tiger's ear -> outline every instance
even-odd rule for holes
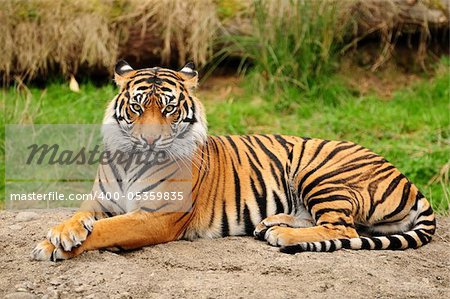
[[[198,73],[199,72],[195,71],[195,66],[193,62],[188,62],[179,72],[180,75],[183,80],[186,87],[192,89],[196,87],[198,82]]]
[[[122,60],[118,61],[115,67],[115,70],[114,79],[117,85],[121,87],[127,82],[130,76],[131,75],[135,73],[135,71],[126,61]]]

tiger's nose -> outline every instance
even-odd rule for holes
[[[145,137],[146,142],[150,145],[152,145],[155,141],[156,140],[155,136],[149,136]]]

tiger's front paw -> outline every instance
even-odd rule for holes
[[[32,259],[36,260],[45,261],[54,261],[67,259],[71,257],[72,255],[71,253],[63,251],[61,248],[57,247],[54,246],[51,242],[47,240],[43,240],[34,247],[31,254]]]
[[[47,237],[48,241],[56,248],[60,248],[61,247],[64,251],[68,252],[77,247],[81,245],[83,241],[85,241],[89,233],[92,231],[95,220],[94,216],[90,213],[86,212],[83,212],[76,214],[70,219],[54,227],[48,232]]]

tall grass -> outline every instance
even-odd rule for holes
[[[339,14],[338,4],[335,0],[313,1],[257,0],[253,2],[254,15],[251,35],[231,36],[225,39],[232,44],[224,49],[225,55],[238,55],[243,57],[243,66],[249,63],[253,66],[248,75],[254,89],[262,93],[269,92],[271,96],[282,95],[289,95],[292,88],[308,93],[313,91],[319,85],[327,81],[337,65],[338,56],[343,43],[343,38],[348,29],[349,19]],[[286,97],[277,100],[286,101]]]
[[[105,70],[112,72],[114,65],[119,57],[125,56],[134,58],[135,60],[159,57],[162,63],[167,64],[172,56],[177,56],[179,62],[190,59],[201,65],[206,63],[212,51],[212,42],[219,26],[218,5],[212,0],[188,0],[184,1],[170,0],[126,0],[122,1],[108,0],[38,0],[18,1],[2,1],[0,12],[0,43],[2,47],[0,54],[0,81],[8,82],[17,75],[24,81],[49,74],[61,74],[66,77],[77,74],[81,67],[91,70]]]

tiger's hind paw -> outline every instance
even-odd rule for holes
[[[272,246],[276,246],[276,247],[292,245],[300,242],[299,235],[299,229],[295,228],[278,226],[272,226],[265,232],[264,239]]]
[[[305,219],[286,214],[276,214],[266,218],[257,225],[253,233],[256,238],[260,240],[266,240],[265,236],[268,229],[275,226],[284,227],[293,227],[298,228],[305,227],[309,227],[313,226],[312,219]]]

